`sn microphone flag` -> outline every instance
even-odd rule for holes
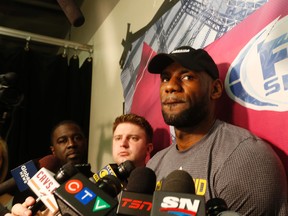
[[[225,85],[225,92],[217,107],[219,118],[248,129],[260,137],[270,142],[282,160],[288,172],[288,161],[287,157],[288,149],[288,135],[285,131],[288,125],[287,117],[288,105],[287,101],[288,83],[287,37],[288,27],[287,15],[288,9],[286,0],[275,0],[271,1],[263,0],[248,1],[244,0],[209,0],[204,3],[194,0],[180,1],[159,18],[153,26],[146,31],[144,35],[134,42],[129,56],[126,61],[121,75],[125,101],[125,111],[136,113],[145,117],[150,121],[155,131],[154,143],[162,143],[155,147],[156,151],[167,146],[173,138],[173,128],[169,128],[163,121],[159,96],[159,75],[148,74],[147,65],[153,56],[161,52],[171,52],[176,46],[189,45],[195,48],[204,48],[214,59],[220,71],[220,77]]]

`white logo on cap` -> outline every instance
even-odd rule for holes
[[[190,49],[177,49],[179,50],[175,50],[170,53],[185,53],[190,52]]]

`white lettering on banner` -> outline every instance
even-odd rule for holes
[[[172,208],[187,209],[194,212],[198,212],[197,211],[200,205],[200,200],[194,199],[196,200],[192,200],[187,198],[181,198],[170,196],[166,196],[168,197],[164,197],[162,202],[161,205],[162,208]]]

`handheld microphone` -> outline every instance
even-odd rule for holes
[[[119,204],[117,210],[117,215],[126,216],[126,215],[137,216],[150,216],[152,205],[153,193],[155,189],[156,185],[156,176],[153,170],[149,168],[145,167],[137,167],[131,172],[126,189],[120,193],[119,198]]]
[[[67,181],[54,191],[54,196],[58,205],[61,215],[91,215],[103,216],[110,215],[111,213],[116,207],[118,203],[114,196],[120,193],[121,185],[119,181],[115,176],[109,175],[105,176],[99,181],[95,184],[88,180],[82,173],[78,173]]]
[[[128,160],[127,160],[122,163],[118,165],[116,164],[109,164],[104,167],[96,173],[93,176],[93,177],[96,182],[100,179],[107,175],[111,175],[115,176],[122,182],[127,182],[127,179],[132,171],[133,170],[135,169],[135,166],[132,161]]]
[[[59,169],[60,165],[60,161],[55,156],[51,155],[48,155],[38,160],[31,160],[11,170],[11,173],[13,177],[0,184],[0,195],[7,193],[11,193],[17,189],[21,192],[25,191],[29,188],[27,184],[27,183],[32,176],[36,174],[36,173],[40,168],[45,167],[49,170],[53,172],[54,172]]]
[[[28,185],[32,191],[36,194],[38,198],[33,206],[29,207],[33,214],[34,215],[37,211],[43,207],[43,203],[51,212],[55,213],[58,211],[58,207],[55,199],[53,195],[53,191],[57,188],[63,183],[68,180],[71,176],[75,175],[78,171],[72,164],[68,163],[61,167],[55,175],[51,172],[48,170],[44,168],[42,168],[28,181]]]
[[[45,205],[53,214],[57,212],[58,210],[57,204],[54,198],[52,193],[55,189],[59,187],[61,185],[53,178],[53,173],[46,169],[46,168],[42,168],[28,181],[28,185],[33,192],[37,195]],[[36,211],[39,209],[35,210],[32,210],[32,212]],[[38,209],[39,205],[36,205]]]
[[[206,204],[206,215],[209,216],[241,216],[239,213],[232,211],[229,210],[227,205],[225,201],[221,198],[213,198],[209,200],[208,200]]]
[[[205,216],[205,201],[203,196],[199,196],[195,195],[195,189],[194,182],[190,174],[185,171],[181,170],[175,170],[168,175],[164,180],[162,186],[162,190],[154,192],[152,209],[151,212],[151,216],[167,216],[173,214],[178,215],[195,216],[193,215],[201,216]]]

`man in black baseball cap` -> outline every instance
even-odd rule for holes
[[[174,127],[175,136],[171,145],[158,152],[148,161],[147,166],[155,172],[160,186],[170,172],[180,169],[184,170],[192,176],[194,181],[202,184],[196,184],[196,195],[204,195],[206,201],[216,197],[224,199],[230,210],[245,215],[253,216],[268,215],[287,216],[288,209],[287,198],[287,180],[285,170],[280,160],[268,143],[245,129],[232,125],[217,118],[216,105],[224,90],[222,81],[219,77],[219,73],[216,64],[207,52],[202,49],[194,49],[188,46],[182,46],[167,54],[158,54],[148,63],[148,72],[160,75],[160,99],[163,118],[166,124]]]
[[[170,53],[169,54],[163,53],[157,54],[149,63],[148,68],[148,72],[156,74],[160,74],[163,70],[165,68],[173,62],[177,62],[179,63],[186,68],[187,68],[194,71],[206,71],[213,79],[217,79],[219,78],[219,74],[217,66],[214,61],[208,53],[203,49],[193,49],[192,47],[188,46],[182,46],[178,48],[177,48]]]

